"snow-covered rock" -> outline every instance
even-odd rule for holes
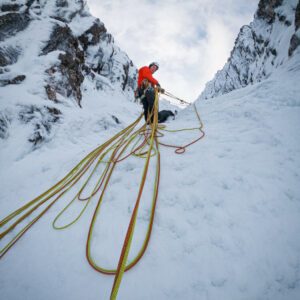
[[[137,71],[129,57],[115,45],[112,35],[108,33],[103,23],[91,15],[84,0],[21,0],[11,1],[3,0],[0,5],[0,86],[1,90],[0,123],[0,139],[9,136],[9,122],[23,122],[32,123],[32,119],[40,120],[31,128],[35,128],[27,139],[37,145],[49,135],[52,127],[51,120],[58,121],[63,115],[64,107],[74,104],[83,107],[85,99],[83,95],[87,87],[112,93],[121,93],[125,99],[132,99],[137,79]],[[27,121],[22,114],[25,105],[26,111],[31,113],[26,113]],[[42,112],[40,119],[35,117],[36,112]],[[56,111],[55,118],[51,118],[51,111]],[[33,102],[34,97],[41,99]]]
[[[235,45],[227,62],[222,70],[218,71],[213,80],[207,83],[205,88],[199,98],[204,99],[214,98],[215,97],[260,81],[270,76],[275,69],[284,64],[289,60],[292,55],[300,57],[300,32],[299,28],[300,24],[300,0],[261,0],[258,5],[258,9],[255,15],[254,20],[250,25],[243,26],[235,42]]]

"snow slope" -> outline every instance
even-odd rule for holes
[[[198,101],[196,105],[204,124],[206,137],[186,150],[186,154],[178,155],[168,148],[161,147],[162,170],[157,210],[150,244],[144,257],[134,269],[125,274],[118,295],[118,299],[190,299],[267,300],[298,299],[300,294],[300,187],[299,183],[300,161],[300,144],[299,140],[300,122],[300,63],[296,55],[286,64],[278,69],[266,80],[216,98],[212,101]],[[124,105],[123,96],[87,89],[85,106],[65,112],[61,125],[56,128],[54,137],[41,147],[31,151],[19,143],[18,135],[23,136],[24,132],[19,128],[16,136],[0,141],[1,159],[0,219],[58,181],[85,155],[137,118],[142,109],[129,101]],[[87,263],[85,257],[85,245],[89,222],[96,203],[96,198],[81,219],[70,228],[63,231],[56,231],[51,228],[51,222],[74,192],[72,192],[55,205],[0,261],[0,283],[1,299],[11,300],[40,299],[64,299],[69,300],[108,299],[113,282],[113,277],[99,275]],[[92,251],[98,263],[106,267],[116,267],[125,233],[136,197],[143,164],[139,158],[131,158],[119,165],[114,174],[105,198],[93,239]],[[155,165],[153,158],[150,167],[149,181],[146,185],[138,218],[136,232],[129,259],[136,254],[142,241],[149,215]],[[195,127],[198,123],[194,110],[190,107],[180,112],[176,121],[167,121],[168,129]],[[195,132],[167,133],[163,142],[182,145],[196,138],[199,134]],[[112,111],[122,122],[118,125],[110,116]],[[81,202],[73,207],[73,214],[79,210]],[[67,215],[61,222],[67,222],[73,215]]]

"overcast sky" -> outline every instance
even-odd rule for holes
[[[147,65],[152,61],[158,61],[161,67],[154,76],[167,91],[189,101],[194,101],[200,94],[204,88],[207,81],[211,80],[216,72],[223,67],[229,56],[241,26],[250,24],[258,5],[259,0],[87,0],[91,14],[100,19],[105,25],[107,29],[114,37],[116,43],[122,50],[126,52],[137,68]]]

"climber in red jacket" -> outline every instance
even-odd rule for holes
[[[154,104],[155,98],[155,88],[159,88],[162,92],[164,90],[160,88],[160,86],[159,82],[151,75],[154,73],[158,70],[159,66],[160,65],[156,62],[152,62],[149,66],[145,66],[140,69],[139,72],[138,82],[137,95],[141,100],[144,108],[144,114],[146,122],[147,120],[148,115],[152,112]],[[153,114],[152,116],[150,121],[152,124],[153,118]]]
[[[140,85],[144,79],[146,79],[151,82],[154,86],[155,88],[155,85],[159,84],[157,80],[151,76],[151,75],[157,71],[159,67],[158,63],[154,62],[150,64],[149,67],[147,66],[142,67],[139,71],[138,84],[139,87]]]

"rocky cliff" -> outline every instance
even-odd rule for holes
[[[25,124],[34,122],[34,130],[27,139],[36,145],[50,133],[52,125],[60,119],[61,113],[59,105],[74,103],[80,107],[84,105],[83,95],[84,81],[91,88],[123,93],[128,99],[132,98],[137,78],[137,71],[132,62],[115,44],[112,35],[108,33],[103,23],[91,15],[84,0],[2,0],[0,6],[0,87],[2,91],[3,99],[0,108],[0,138],[6,138],[9,133],[9,124],[15,119]],[[19,98],[12,109],[9,97],[18,84]],[[40,101],[32,101],[35,96],[39,96]],[[23,93],[24,89],[30,93]],[[16,97],[15,91],[12,96]],[[19,87],[23,85],[23,89]]]
[[[207,99],[215,97],[260,81],[271,75],[274,70],[282,65],[293,56],[299,56],[300,32],[300,0],[260,0],[259,4],[252,23],[241,28],[230,56],[222,70],[218,71],[213,80],[207,83],[205,88],[198,99]]]

